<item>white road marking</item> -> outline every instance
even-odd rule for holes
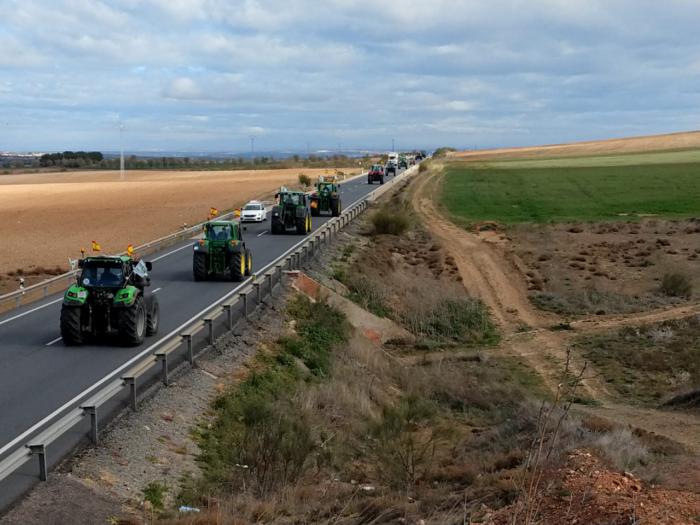
[[[160,287],[155,289],[150,293],[154,294],[161,290],[162,288],[161,289]]]
[[[63,300],[63,297],[55,300],[34,308],[25,312],[21,313],[2,321],[0,321],[0,325],[2,325],[17,319],[25,316],[39,310],[51,305],[55,304]]]
[[[168,256],[187,248],[189,248],[193,245],[189,244],[186,244],[186,245],[166,253],[162,255],[152,259],[150,260],[153,262],[160,260]]]
[[[61,340],[62,340],[62,337],[59,337],[47,343],[46,344],[45,346],[50,346],[56,343]]]
[[[257,235],[257,237],[260,237],[268,233],[267,229],[266,231],[265,229],[264,231]]]

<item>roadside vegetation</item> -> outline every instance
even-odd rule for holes
[[[658,406],[674,397],[700,389],[700,319],[693,317],[650,325],[626,327],[607,333],[582,336],[576,341],[576,348],[584,357],[592,362],[603,377],[627,401],[648,406]]]

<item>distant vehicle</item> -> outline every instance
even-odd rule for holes
[[[267,212],[264,205],[261,202],[253,200],[255,201],[251,201],[243,207],[240,218],[242,222],[264,222],[267,218]]]
[[[368,173],[368,184],[372,184],[376,181],[380,182],[380,185],[384,183],[385,172],[385,168],[380,164],[373,164]]]
[[[391,173],[392,176],[395,176],[397,173],[397,166],[390,162],[386,164],[385,169],[385,173],[387,177]]]
[[[399,154],[395,152],[389,152],[388,155],[388,163],[393,164],[398,166],[399,156]]]
[[[401,169],[407,169],[408,167],[408,163],[406,158],[404,155],[400,155],[398,161],[398,168]]]

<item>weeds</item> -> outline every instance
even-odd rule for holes
[[[165,484],[158,481],[153,481],[146,485],[142,491],[144,500],[149,502],[155,510],[162,510],[164,507],[165,495],[167,492],[167,487]]]
[[[299,184],[305,188],[307,188],[311,186],[311,178],[307,175],[301,172],[298,176],[298,180]]]
[[[370,219],[373,227],[373,233],[377,234],[402,235],[407,231],[410,225],[410,217],[405,211],[393,211],[386,208],[382,208],[373,214]]]
[[[692,295],[692,283],[689,277],[684,274],[675,272],[677,273],[668,273],[663,276],[660,287],[661,294],[671,297],[677,297],[689,300]]]

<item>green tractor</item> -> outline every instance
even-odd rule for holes
[[[302,192],[291,191],[283,187],[276,196],[278,204],[273,207],[271,221],[271,234],[280,234],[285,233],[290,229],[294,228],[297,234],[304,235],[308,234],[312,230],[310,200],[310,196]]]
[[[332,217],[336,217],[340,215],[341,211],[341,201],[339,187],[334,178],[327,181],[321,176],[316,185],[316,190],[310,196],[310,208],[312,216],[318,216],[323,212],[330,212]]]
[[[127,256],[94,256],[79,260],[78,265],[81,270],[76,283],[65,292],[60,317],[60,331],[64,344],[70,346],[80,345],[89,338],[102,338],[116,333],[123,344],[130,345],[140,345],[145,337],[156,334],[159,324],[159,307],[157,299],[153,294],[145,292],[150,283],[148,273],[151,269],[151,262],[137,261]]]
[[[210,221],[204,225],[204,237],[195,242],[193,248],[193,273],[195,282],[205,280],[213,275],[227,277],[235,281],[241,281],[252,273],[252,254],[242,239],[242,229],[239,221],[220,221]]]

